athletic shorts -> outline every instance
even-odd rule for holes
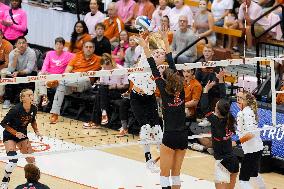
[[[5,142],[9,140],[15,141],[17,143],[25,140],[29,138],[27,137],[20,139],[13,135],[9,132],[5,130],[3,132],[3,142]]]
[[[262,151],[259,151],[257,152],[245,154],[243,158],[241,163],[241,167],[240,171],[239,180],[244,181],[249,181],[251,177],[257,177],[259,172],[260,164],[262,153]]]
[[[164,132],[162,142],[164,145],[174,150],[180,149],[181,150],[187,149],[188,147],[188,131],[186,130],[182,131],[178,131]]]
[[[233,173],[238,173],[239,171],[239,162],[236,156],[235,155],[231,155],[231,156],[226,157],[221,160],[216,160],[215,165],[215,182],[218,183],[230,183],[230,175]]]

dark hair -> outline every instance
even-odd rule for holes
[[[168,22],[170,22],[170,20],[168,16],[166,15],[162,16],[165,18],[167,18]]]
[[[188,71],[192,72],[193,76],[195,74],[196,70],[196,68],[191,68],[193,69],[182,70],[184,71]]]
[[[16,43],[20,40],[25,40],[26,43],[27,41],[27,39],[23,36],[21,36],[16,39]]]
[[[80,20],[81,21],[78,21],[75,23],[73,31],[71,35],[70,48],[71,52],[73,51],[77,40],[78,34],[76,31],[76,25],[80,23],[82,24],[83,28],[83,34],[88,33],[89,33],[86,23],[84,21]]]
[[[56,43],[60,43],[64,45],[65,45],[65,41],[63,37],[57,37],[55,40],[55,45]]]
[[[163,73],[163,78],[165,79],[166,83],[166,85],[165,90],[168,94],[173,95],[182,91],[184,87],[183,82],[184,82],[184,78],[180,76],[178,72],[176,72],[172,69],[168,68],[167,67]]]
[[[229,101],[225,99],[221,99],[218,101],[217,108],[221,116],[223,116],[227,121],[227,127],[231,132],[235,133],[235,127],[234,129],[235,120],[233,116],[230,111],[230,106],[231,106]]]
[[[95,31],[98,27],[102,27],[105,31],[105,25],[102,23],[97,23],[95,26]]]
[[[22,0],[15,0],[19,2],[18,8],[23,8],[21,7],[22,1]],[[10,1],[11,3],[11,0]]]
[[[40,172],[39,168],[35,165],[31,163],[30,163],[26,165],[25,165],[24,169],[25,173],[25,177],[29,183],[33,183],[38,182],[38,181],[40,178]]]

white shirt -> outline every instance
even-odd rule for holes
[[[214,0],[211,7],[211,11],[213,15],[214,19],[220,19],[224,14],[226,10],[229,10],[233,8],[233,1],[231,0],[221,0],[220,2],[216,2],[219,0]]]
[[[156,88],[156,84],[154,80],[153,79],[152,73],[148,72],[144,72],[146,73],[134,73],[129,75],[128,78],[129,80],[133,82],[133,85],[137,87],[142,90],[143,90],[144,93],[148,95],[152,95],[155,92]],[[137,67],[141,67],[148,68],[150,67],[145,54],[143,50],[140,46],[137,46],[135,50],[135,54],[140,55],[141,53],[141,57],[138,63],[137,62]],[[136,59],[137,60],[138,56]]]
[[[263,14],[263,10],[261,6],[256,3],[252,1],[250,6],[248,8],[248,14],[250,18],[250,19],[254,20],[256,19]],[[242,3],[239,9],[238,17],[238,21],[239,20],[243,21],[244,19],[244,10],[243,10],[245,5],[246,4]],[[261,25],[262,26],[267,26],[264,28],[268,28],[269,24],[269,23],[266,17],[264,17],[257,22],[257,23]]]
[[[163,10],[160,10],[160,7],[159,5],[156,10],[153,13],[151,23],[149,30],[150,31],[157,32],[159,27],[161,26],[161,20],[163,16],[169,16],[171,9],[170,7],[166,6],[167,7]],[[160,17],[159,12],[160,11],[162,12],[162,14]]]
[[[92,12],[87,13],[84,18],[84,22],[85,22],[88,28],[89,32],[89,34],[93,37],[95,37],[95,25],[98,23],[102,23],[104,20],[106,16],[104,15],[106,14],[104,14],[99,11],[98,10],[96,14],[92,16],[91,13]]]
[[[124,85],[129,84],[128,77],[128,75],[114,75],[112,76],[104,76],[100,77],[100,83],[107,85],[115,85],[113,84]],[[116,69],[121,69],[124,67],[120,65],[119,66],[118,64]]]
[[[256,120],[255,115],[253,111],[250,107],[247,106],[242,110],[238,112],[237,117],[237,133],[240,138],[242,137],[250,131],[255,130],[258,128],[258,124]],[[253,138],[248,141],[243,143],[242,146],[244,153],[245,154],[257,152],[261,150],[263,150],[263,144],[262,140],[260,136],[260,131],[256,132],[252,132],[252,133],[254,136]]]
[[[175,31],[179,29],[179,25],[178,23],[179,17],[183,15],[188,17],[188,24],[191,25],[193,24],[193,15],[191,10],[189,6],[185,5],[182,8],[178,9],[175,7],[171,9],[169,17],[170,19],[170,27],[171,31]]]

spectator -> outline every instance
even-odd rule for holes
[[[110,101],[111,100],[121,99],[121,94],[127,91],[129,82],[128,81],[128,75],[116,75],[112,76],[104,76],[100,77],[100,86],[98,91],[99,99],[99,107],[97,106],[94,108],[98,111],[95,112],[100,112],[101,110],[101,117],[97,117],[98,115],[97,113],[90,123],[84,123],[83,127],[86,128],[97,128],[99,125],[99,120],[101,120],[101,125],[105,125],[108,124],[108,113]],[[113,60],[110,54],[105,53],[102,56],[101,62],[102,70],[108,70],[119,69],[124,68],[121,66],[116,64]]]
[[[4,18],[4,16],[5,12],[9,10],[11,8],[2,2],[5,2],[2,0],[0,0],[0,30],[2,30],[2,21]]]
[[[133,10],[135,5],[135,1],[133,0],[118,0],[120,1],[116,2],[116,8],[118,11],[118,17],[123,21],[125,25],[131,25],[131,21],[133,17]]]
[[[111,45],[109,39],[104,36],[105,26],[103,23],[98,23],[95,27],[96,37],[92,40],[95,45],[95,51],[94,53],[99,56],[102,56],[103,53],[107,53],[111,54]]]
[[[44,60],[44,62],[41,70],[38,75],[57,74],[63,74],[69,62],[73,57],[73,54],[69,52],[64,51],[65,40],[61,37],[59,37],[55,39],[55,50],[48,51]],[[44,82],[36,82],[35,85],[35,90],[34,94],[35,96],[34,101],[35,99],[35,104],[39,104],[40,102],[41,97],[42,99],[42,104],[41,102],[42,107],[47,105],[49,101],[47,96],[47,92],[46,83]]]
[[[137,0],[139,1],[135,4],[134,9],[134,14],[133,16],[135,20],[138,16],[147,16],[151,21],[153,13],[155,9],[155,7],[151,1],[147,0]]]
[[[175,56],[182,50],[187,47],[194,42],[197,38],[197,37],[192,30],[188,28],[188,17],[186,16],[180,16],[179,19],[179,30],[175,32],[174,33],[172,46],[173,50],[173,55]],[[196,58],[196,45],[193,46],[178,57],[177,62],[178,64],[194,62],[194,61]]]
[[[211,11],[213,15],[214,19],[214,22],[216,26],[223,27],[224,23],[224,19],[229,13],[231,9],[232,11],[233,5],[233,1],[231,0],[214,0],[211,7]]]
[[[107,37],[112,45],[113,50],[114,48],[114,47],[118,46],[118,38],[120,33],[124,28],[124,24],[121,20],[117,15],[117,9],[114,2],[112,2],[108,4],[108,15],[109,17],[105,19],[104,24],[106,28],[104,34],[105,37]]]
[[[170,45],[172,44],[173,40],[173,33],[170,29],[170,21],[169,17],[165,15],[166,16],[163,16],[161,20],[161,24],[159,29],[162,30],[168,31],[168,40]]]
[[[263,12],[261,6],[260,6],[256,3],[250,0],[243,0],[243,2],[240,7],[239,10],[238,16],[239,24],[239,28],[244,29],[245,29],[246,36],[247,42],[247,52],[252,52],[252,45],[253,47],[252,40],[251,25],[253,21],[261,15],[262,15]],[[264,18],[258,21],[254,28],[256,36],[258,36],[263,33],[264,29],[264,25],[265,26],[268,24],[266,19]],[[244,20],[246,20],[246,29],[244,26]],[[246,5],[248,10],[246,12]]]
[[[230,29],[234,29],[238,28],[238,24],[239,26],[237,19],[236,20],[236,15],[232,12],[231,12],[225,17],[224,22],[224,28]],[[227,49],[232,49],[236,51],[240,51],[239,50],[237,46],[237,38],[231,37],[233,36],[228,35],[228,40]]]
[[[200,83],[196,78],[195,80],[195,69],[190,69],[192,70],[184,70],[183,72],[184,80],[185,100],[186,116],[192,121],[196,121],[196,109],[200,99],[202,92],[202,87]]]
[[[10,9],[4,13],[4,17],[2,21],[2,29],[6,40],[7,39],[12,44],[14,45],[19,37],[24,36],[26,35],[27,29],[27,17],[26,12],[22,9],[21,8],[21,0],[11,0],[11,9]],[[18,15],[16,16],[11,16],[13,15]]]
[[[216,37],[214,32],[213,31],[214,19],[212,13],[207,10],[207,5],[208,7],[207,0],[200,0],[199,3],[199,13],[196,15],[193,26],[193,30],[195,33],[196,31],[199,38],[203,37],[207,37],[208,40],[214,47],[216,43]],[[205,44],[205,42],[203,39],[200,43]]]
[[[88,33],[88,29],[85,22],[83,21],[77,21],[74,26],[74,29],[71,35],[71,39],[69,49],[70,52],[75,53],[76,53],[82,50],[83,46],[83,45],[86,41],[90,41],[91,40],[91,36]]]
[[[171,8],[167,6],[167,1],[165,0],[159,0],[159,5],[153,13],[151,23],[150,29],[148,30],[155,32],[157,32],[161,25],[163,17],[165,16],[169,16]]]
[[[179,28],[179,21],[180,16],[187,16],[188,23],[186,24],[191,25],[193,24],[193,15],[191,10],[189,6],[185,5],[184,4],[184,0],[176,0],[174,1],[175,7],[171,9],[169,16],[170,19],[171,31],[177,31]]]
[[[23,37],[19,37],[16,42],[16,48],[12,51],[10,52],[9,57],[9,62],[7,72],[7,76],[10,77],[23,77],[33,75],[37,75],[36,55],[34,50],[29,47],[28,46],[27,40]],[[23,83],[19,84],[6,84],[5,89],[3,109],[7,109],[10,108],[11,104],[11,100],[17,100],[20,98],[17,98],[20,93],[20,91],[24,88],[31,88],[33,84],[31,83]]]
[[[3,38],[3,33],[1,29],[0,31],[0,66],[1,78],[4,78],[6,75],[7,69],[9,62],[9,54],[13,49],[13,45],[12,47],[11,43],[4,39]],[[4,102],[3,101],[3,96],[5,92],[5,88],[4,85],[0,85],[0,103]]]
[[[53,102],[51,111],[49,111],[53,114],[51,115],[50,122],[51,124],[55,124],[57,122],[60,111],[64,98],[64,96],[70,94],[75,91],[80,92],[82,92],[86,90],[91,87],[91,82],[89,77],[79,77],[81,78],[73,79],[69,79],[61,80],[56,90],[56,91]],[[83,44],[83,51],[76,54],[75,55],[68,64],[67,69],[66,67],[65,73],[71,73],[91,71],[96,71],[100,69],[101,68],[100,63],[100,57],[94,54],[94,44],[90,41],[88,41]]]
[[[112,57],[115,61],[118,64],[122,66],[124,65],[125,52],[129,45],[128,36],[128,35],[127,31],[124,30],[120,32],[119,43],[119,44],[114,50],[112,53]]]
[[[105,18],[105,14],[104,14],[97,9],[99,8],[97,0],[91,0],[90,3],[90,8],[91,12],[87,13],[85,17],[84,16],[84,21],[86,24],[88,28],[89,34],[93,37],[95,37],[96,36],[95,29],[96,24],[103,22]]]
[[[277,105],[284,105],[284,94],[277,94],[276,101]],[[284,91],[284,83],[282,82],[283,83],[281,88],[280,91]]]
[[[205,68],[201,68],[197,69],[195,74],[195,78],[201,83],[202,87],[205,87],[209,80],[210,81],[214,81],[218,82],[216,76],[220,71],[220,68],[218,67],[212,68],[214,67],[209,67]],[[220,92],[218,83],[212,87],[209,91],[209,109],[210,107],[213,112],[213,109],[220,98]],[[211,44],[206,44],[204,47],[203,51],[204,61],[206,62],[211,61],[213,60],[214,52],[213,48]],[[210,124],[207,119],[203,119],[199,124],[201,126],[207,126]]]
[[[129,39],[129,46],[126,50],[125,53],[125,57],[124,68],[129,68],[133,67],[136,61],[135,60],[135,49],[137,46],[138,45],[135,40],[135,36],[130,36]]]
[[[26,165],[25,165],[24,169],[25,173],[25,177],[27,180],[28,181],[24,184],[18,186],[14,189],[49,189],[49,187],[48,186],[43,184],[39,182],[41,172],[40,174],[40,172],[39,168],[35,165],[31,163],[30,163]]]

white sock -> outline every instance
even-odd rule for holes
[[[251,185],[249,181],[239,181],[240,189],[253,189],[253,187]]]
[[[261,175],[259,173],[257,177],[251,177],[251,178],[257,185],[259,189],[266,189],[265,184]]]
[[[161,176],[160,177],[160,183],[161,187],[166,187],[170,186],[170,184],[169,177]]]
[[[145,156],[146,162],[152,159],[150,149],[150,145],[146,144],[147,145],[143,145],[144,152]]]
[[[171,176],[172,182],[172,186],[180,186],[181,185],[180,176]]]

